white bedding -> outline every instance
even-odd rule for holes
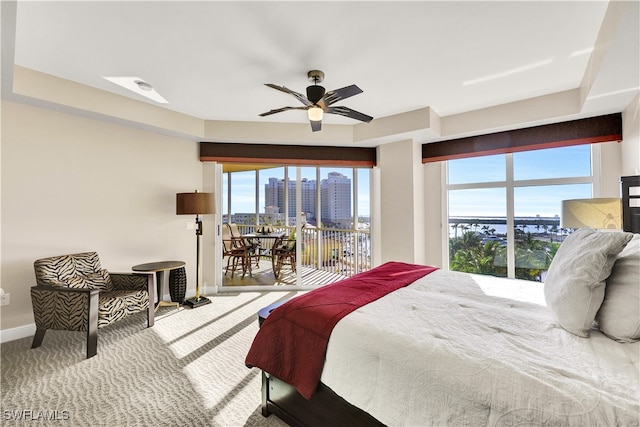
[[[321,381],[340,396],[390,426],[465,425],[477,426],[532,425],[611,426],[640,424],[640,342],[620,344],[593,330],[590,338],[580,338],[554,325],[544,304],[543,284],[438,270],[411,284],[357,310],[340,321],[332,331]]]

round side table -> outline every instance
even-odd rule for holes
[[[178,302],[170,302],[161,300],[163,294],[162,290],[165,279],[165,272],[167,271],[184,268],[186,262],[180,261],[162,261],[158,262],[154,262],[136,265],[132,267],[132,271],[145,272],[156,272],[156,288],[157,290],[155,306],[156,311],[161,306],[175,306],[178,308],[181,304]]]

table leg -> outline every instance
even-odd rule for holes
[[[157,288],[157,293],[155,309],[156,310],[162,306],[176,306],[177,309],[181,305],[177,302],[173,302],[163,301],[162,298],[163,294],[162,291],[164,283],[165,271],[161,270],[156,272]]]
[[[164,281],[164,271],[157,271],[156,274],[156,289],[157,287],[155,306],[158,307],[160,302],[162,298],[162,289]]]

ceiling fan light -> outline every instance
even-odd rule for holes
[[[308,109],[308,117],[310,121],[321,121],[323,118],[323,109],[319,107],[315,106]]]

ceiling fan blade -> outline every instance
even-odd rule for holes
[[[350,97],[359,94],[363,92],[358,86],[354,85],[349,86],[327,92],[324,96],[323,99],[328,106],[336,102]]]
[[[264,84],[267,86],[272,88],[292,95],[302,103],[306,106],[308,106],[312,105],[312,102],[308,100],[305,96],[299,93],[289,89],[283,86],[279,86],[274,84]]]
[[[299,110],[305,110],[308,108],[304,107],[292,107],[286,106],[288,107],[284,107],[277,109],[273,109],[267,112],[258,115],[262,117],[278,113],[289,110],[294,110],[292,109]]]
[[[312,132],[320,131],[321,129],[322,121],[310,121]]]
[[[369,122],[373,120],[373,117],[369,116],[347,107],[341,106],[336,106],[334,107],[329,107],[325,109],[325,113],[341,115],[342,116],[347,117],[358,120],[364,122]]]

